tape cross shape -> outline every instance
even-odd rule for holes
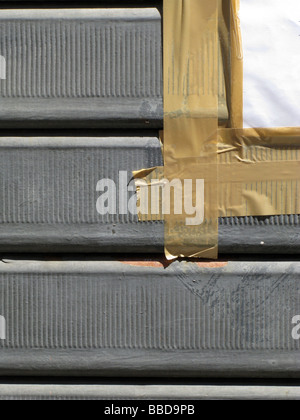
[[[300,128],[243,128],[243,53],[239,17],[239,0],[164,0],[164,120],[163,145],[164,167],[133,172],[137,183],[139,220],[165,220],[165,253],[168,259],[180,257],[207,258],[218,258],[218,217],[251,216],[269,216],[281,214],[300,214]],[[224,118],[227,114],[229,118],[226,125]],[[230,112],[223,112],[226,107]]]

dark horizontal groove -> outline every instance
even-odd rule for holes
[[[139,265],[129,261],[103,258],[97,261],[5,261],[0,263],[0,302],[1,314],[7,321],[6,340],[0,341],[0,372],[2,376],[15,375],[38,376],[52,375],[113,377],[222,378],[300,378],[299,340],[292,339],[293,317],[299,314],[300,262],[270,262],[222,261],[211,263],[176,262],[166,267],[159,263],[151,265],[147,259]]]
[[[6,60],[6,80],[0,80],[0,95],[1,101],[0,128],[99,128],[123,127],[148,128],[161,128],[163,111],[162,94],[162,48],[161,17],[157,7],[128,8],[124,3],[123,9],[116,8],[80,9],[66,9],[62,17],[60,9],[13,9],[2,11],[0,15],[0,53]]]
[[[105,128],[98,129],[88,128],[82,129],[30,129],[5,129],[1,130],[1,135],[0,139],[4,137],[24,137],[28,138],[30,137],[53,138],[76,137],[74,138],[87,137],[106,138],[113,137],[119,138],[130,137],[158,137],[158,130],[154,129],[141,129],[137,130],[133,128],[122,129],[114,128],[105,129]]]
[[[140,4],[144,7],[154,7],[161,4],[163,0],[98,0],[87,0],[84,2],[81,0],[30,0],[32,1],[24,0],[0,0],[0,3],[8,8],[21,5],[22,9],[28,7],[32,5],[39,6],[37,7],[43,6],[46,8],[55,5],[55,7],[64,7],[66,6],[71,7],[75,6],[80,8],[85,7],[94,7],[96,8],[100,6],[118,7],[119,8],[123,6],[130,7],[138,7]]]
[[[52,261],[68,262],[73,261],[106,261],[111,257],[115,262],[116,258],[118,261],[131,262],[138,266],[145,264],[145,260],[150,265],[158,265],[163,266],[166,268],[171,265],[174,261],[167,261],[163,253],[152,253],[148,255],[128,253],[122,253],[114,254],[111,256],[104,253],[77,254],[77,253],[72,254],[52,253],[53,254],[37,253],[33,254],[24,252],[21,256],[19,253],[0,253],[0,261],[5,262],[11,260],[15,260],[30,261],[34,258],[35,260],[47,262]],[[300,263],[300,255],[286,255],[282,254],[281,256],[264,254],[260,253],[261,254],[234,254],[223,255],[216,261],[219,263],[225,263],[229,260],[233,262],[248,262],[250,263],[254,261],[258,263],[272,262],[293,263]],[[210,263],[214,263],[214,261],[206,259],[200,259],[178,258],[179,262],[189,261],[208,264]]]
[[[101,194],[96,191],[97,182],[104,178],[114,179],[119,188],[119,171],[127,171],[127,183],[132,177],[132,171],[150,167],[159,166],[163,164],[160,142],[157,137],[123,137],[116,132],[115,136],[105,137],[96,136],[95,132],[91,137],[57,137],[1,137],[0,145],[0,252],[5,253],[11,252],[100,253],[121,253],[128,252],[139,253],[162,252],[164,241],[164,224],[160,221],[139,222],[137,216],[129,214],[99,215],[96,209],[96,202]],[[283,215],[267,217],[246,217],[219,219],[219,249],[221,254],[233,253],[242,254],[252,253],[279,254],[300,254],[300,215]],[[128,199],[133,198],[134,192],[128,194]]]
[[[117,8],[121,8],[152,7],[156,7],[161,10],[162,6],[163,0],[96,0],[87,0],[84,2],[81,0],[30,0],[32,1],[24,0],[0,0],[0,9],[9,9],[20,8],[24,9],[31,8],[42,8],[46,9],[53,8],[97,8],[102,7]]]
[[[265,387],[275,386],[276,387],[291,387],[296,388],[300,387],[300,380],[296,378],[295,379],[283,378],[226,378],[197,378],[187,377],[171,378],[157,377],[153,378],[149,377],[130,377],[126,378],[110,377],[97,377],[55,376],[46,377],[40,376],[2,376],[0,379],[0,385],[47,385],[60,386],[69,385],[73,386],[98,385],[120,385],[135,386],[145,385],[149,386],[154,385],[169,386],[173,385],[178,386],[225,386],[232,387],[236,386]]]

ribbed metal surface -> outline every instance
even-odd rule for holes
[[[156,225],[163,232],[162,223],[152,224],[147,222],[141,226],[137,217],[128,212],[122,215],[117,197],[118,211],[116,215],[100,215],[95,207],[100,194],[96,189],[98,181],[107,178],[114,180],[119,189],[119,171],[127,172],[124,186],[127,191],[127,185],[132,177],[132,170],[161,165],[162,161],[160,142],[156,137],[144,137],[84,138],[2,138],[0,142],[0,194],[1,200],[0,209],[0,248],[3,252],[12,251],[41,251],[68,252],[73,250],[84,251],[110,252],[116,246],[118,251],[137,251],[141,245],[150,250],[155,250],[158,245],[159,230],[155,236]],[[132,198],[135,192],[128,192],[128,199]]]
[[[23,373],[40,374],[47,373],[77,373],[111,375],[196,375],[283,375],[300,376],[300,342],[292,337],[292,318],[299,313],[300,301],[300,262],[270,263],[248,262],[244,261],[203,265],[192,263],[175,263],[167,268],[157,263],[145,263],[109,260],[97,262],[3,262],[0,266],[0,302],[1,314],[7,320],[6,339],[1,341],[0,374]]]
[[[276,215],[278,216],[260,217],[255,217],[251,216],[245,217],[238,217],[224,218],[220,219],[220,225],[223,226],[267,226],[265,225],[276,226],[280,225],[283,226],[298,226],[300,223],[300,215]]]
[[[223,284],[213,288],[204,281],[200,288],[191,284],[194,279],[185,279],[188,283],[185,288],[175,283],[172,289],[170,282],[151,281],[150,273],[142,272],[149,285],[142,281],[117,281],[116,276],[95,275],[93,276],[82,273],[63,274],[51,273],[43,274],[1,275],[1,303],[2,313],[8,312],[7,321],[9,326],[6,340],[2,343],[1,348],[12,349],[33,349],[37,348],[58,349],[96,349],[100,348],[169,350],[273,350],[299,350],[299,343],[291,338],[292,317],[298,313],[299,275],[288,283],[289,287],[278,284],[278,290],[274,298],[269,301],[272,287],[277,286],[273,279],[265,282],[258,287],[255,276],[253,282],[237,288],[235,282],[224,275]]]
[[[139,126],[161,126],[162,110],[162,49],[160,13],[154,8],[142,8],[138,9],[96,9],[2,10],[0,14],[0,54],[6,59],[6,79],[0,81],[1,91],[0,123],[2,127],[31,127],[62,126],[104,126],[109,127],[116,124],[120,126],[131,124]]]
[[[164,229],[163,222],[139,222],[137,217],[128,212],[122,215],[120,210],[119,189],[125,193],[133,170],[163,165],[161,147],[158,137],[68,137],[61,138],[8,137],[0,139],[0,252],[7,252],[162,252],[164,242]],[[257,253],[300,253],[300,215],[257,218],[253,217],[220,219],[219,236],[220,252]],[[99,215],[95,204],[102,193],[95,191],[98,181],[106,178],[114,180],[117,187],[117,214]],[[119,182],[119,171],[127,171],[127,176],[123,188]],[[128,192],[128,200],[133,197],[134,192]]]
[[[122,384],[118,385],[27,385],[12,385],[6,384],[0,386],[0,400],[122,400],[141,400],[145,401],[162,400],[171,400],[175,401],[186,400],[279,400],[300,400],[300,388],[297,386],[280,386],[222,385],[129,385]]]
[[[148,165],[153,166],[161,164],[160,147],[159,140],[153,137],[137,138],[124,138],[78,138],[69,140],[65,138],[54,140],[52,144],[50,139],[37,139],[34,144],[31,140],[12,139],[9,146],[9,139],[2,148],[0,139],[1,178],[3,199],[0,206],[0,224],[71,224],[122,223],[137,222],[137,217],[130,214],[123,215],[99,215],[96,210],[97,198],[101,195],[96,191],[97,181],[106,178],[115,180],[118,188],[119,171],[127,171],[125,187],[133,176],[131,170]],[[134,194],[128,193],[129,198]]]

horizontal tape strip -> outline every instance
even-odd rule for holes
[[[229,183],[235,184],[241,182],[252,183],[250,182],[279,181],[300,181],[300,160],[298,161],[263,162],[259,162],[252,164],[251,163],[242,165],[239,163],[232,163],[229,165],[225,163],[221,163],[218,165],[220,176],[220,184]]]
[[[300,214],[300,161],[280,161],[278,162],[265,162],[247,163],[243,162],[220,163],[214,167],[219,170],[219,181],[217,185],[214,176],[216,169],[212,170],[213,164],[197,164],[198,170],[204,180],[204,185],[214,191],[218,188],[218,199],[219,217],[246,216],[267,216],[283,214]],[[143,209],[143,214],[140,210],[139,221],[156,220],[165,220],[162,207],[162,195],[164,188],[164,168],[160,167],[147,171],[134,172],[135,177],[143,180],[147,186],[147,195],[141,195],[139,185],[138,189],[139,207]],[[154,208],[158,209],[154,214],[152,202],[158,203]],[[160,186],[160,190],[153,188],[154,184]],[[167,181],[172,182],[177,178]]]

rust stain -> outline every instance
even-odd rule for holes
[[[123,259],[119,259],[120,262],[127,265],[138,267],[142,267],[159,268],[165,268],[170,265],[170,262],[166,260],[164,261],[163,259],[159,260],[144,259],[142,260]]]
[[[173,262],[166,259],[162,257],[163,258],[150,259],[152,258],[146,259],[136,259],[128,258],[118,259],[118,261],[124,264],[137,267],[161,268],[166,268],[172,264]],[[187,261],[191,263],[195,264],[200,268],[219,268],[228,266],[228,261],[197,261],[183,259],[185,260],[180,261]]]
[[[213,261],[209,262],[196,262],[197,266],[201,268],[213,268],[226,267],[228,265],[228,261]]]

